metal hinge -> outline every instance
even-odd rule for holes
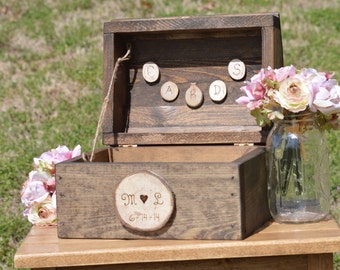
[[[254,143],[234,143],[234,146],[254,146]]]

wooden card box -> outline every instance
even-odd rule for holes
[[[240,87],[263,66],[279,67],[283,65],[280,23],[278,14],[254,14],[250,15],[235,15],[122,20],[116,20],[104,24],[104,93],[106,97],[116,60],[127,52],[127,48],[131,48],[131,58],[120,65],[108,104],[103,125],[103,142],[110,147],[96,151],[94,162],[85,162],[80,157],[56,165],[57,178],[58,236],[62,238],[122,238],[133,239],[144,238],[197,239],[244,239],[270,219],[267,204],[265,158],[264,146],[267,132],[258,127],[246,108],[235,103],[235,99],[241,95]],[[192,82],[203,92],[203,103],[196,109],[187,106],[185,95]],[[216,80],[222,80],[227,86],[227,97],[218,102],[212,101],[209,95],[209,85]],[[228,72],[228,63],[234,59],[240,59],[246,66],[246,76],[240,80],[233,80]],[[173,102],[165,101],[160,94],[161,86],[169,80],[178,85],[179,95]],[[159,67],[160,76],[156,82],[149,83],[144,79],[142,69],[146,62],[153,62]]]

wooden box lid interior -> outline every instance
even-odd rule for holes
[[[107,145],[131,145],[204,144],[265,143],[266,133],[256,123],[246,106],[238,105],[235,101],[242,94],[240,87],[264,66],[279,67],[283,65],[279,14],[266,14],[210,16],[198,17],[179,17],[148,19],[129,19],[115,20],[104,24],[104,96],[106,96],[117,59],[125,54],[130,47],[130,59],[120,64],[110,97],[103,124],[103,143]],[[203,102],[196,109],[187,105],[185,94],[193,82],[203,92]],[[221,101],[213,101],[209,95],[210,84],[216,80],[224,81],[227,89],[227,96]],[[234,59],[240,59],[246,66],[246,75],[240,80],[233,79],[228,72],[228,65]],[[162,98],[160,91],[163,84],[170,81],[175,83],[180,91],[175,101],[167,101]],[[150,61],[159,67],[159,79],[152,83],[147,82],[143,76],[143,65]]]

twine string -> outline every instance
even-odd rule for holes
[[[83,160],[86,161],[92,162],[94,157],[94,154],[96,146],[102,125],[105,115],[106,110],[109,102],[112,91],[113,85],[117,78],[117,74],[119,66],[120,66],[121,62],[126,61],[130,59],[131,49],[131,48],[130,44],[128,44],[126,53],[123,57],[119,57],[115,63],[112,75],[107,93],[103,101],[102,107],[97,126],[94,141],[93,139],[93,144],[91,154],[89,160],[88,158],[84,153],[83,156]]]

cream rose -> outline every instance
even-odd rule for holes
[[[292,78],[288,78],[280,83],[279,89],[275,91],[273,96],[274,100],[278,103],[284,108],[294,113],[300,112],[305,110],[309,104],[309,100],[311,91],[310,89],[310,85],[302,80],[300,80],[298,76]]]
[[[50,196],[40,203],[34,203],[27,213],[28,219],[32,224],[41,225],[39,226],[50,225],[56,225],[57,223],[56,209],[55,207],[53,198]]]

